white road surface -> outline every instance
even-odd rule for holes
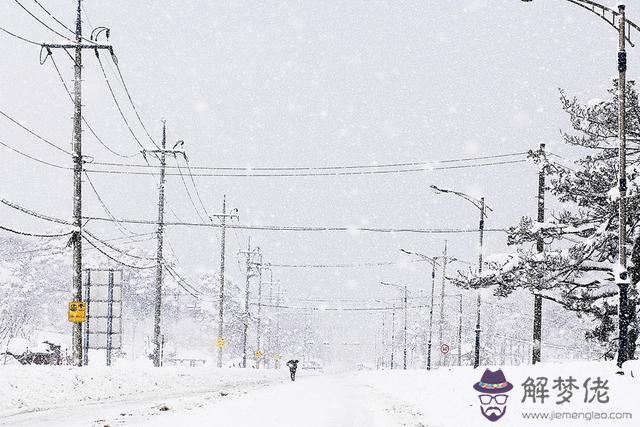
[[[405,404],[395,402],[382,386],[374,386],[364,380],[356,373],[349,373],[329,375],[306,375],[302,372],[295,382],[284,379],[256,385],[242,385],[225,390],[189,392],[178,395],[152,396],[139,395],[123,401],[114,401],[76,405],[37,412],[28,412],[0,419],[0,425],[17,426],[111,426],[177,426],[187,424],[191,426],[258,427],[366,427],[423,426],[418,419],[420,414]]]

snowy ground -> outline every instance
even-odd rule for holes
[[[615,365],[607,363],[544,364],[535,366],[503,367],[507,380],[513,384],[506,415],[493,424],[480,415],[477,393],[471,388],[483,372],[471,368],[441,369],[434,371],[368,371],[316,374],[301,370],[296,382],[289,382],[286,371],[265,371],[232,369],[216,370],[200,368],[127,368],[7,367],[0,368],[0,425],[46,426],[103,426],[108,425],[173,426],[188,423],[193,426],[268,427],[309,426],[352,427],[435,426],[575,426],[639,426],[640,364],[627,368],[627,376],[615,375]],[[580,386],[588,378],[608,379],[606,396],[609,402],[584,402],[584,389],[576,389],[570,403],[556,405],[558,390],[552,389],[552,379],[572,375]],[[522,414],[531,412],[610,413],[629,412],[634,418],[623,420],[586,420],[584,414],[573,420],[537,421],[523,418]],[[543,403],[521,402],[524,395],[522,383],[529,377],[549,377],[549,396]]]

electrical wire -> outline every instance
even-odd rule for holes
[[[511,153],[452,159],[439,160],[427,162],[394,163],[382,164],[331,166],[293,167],[223,167],[201,166],[189,166],[195,170],[239,171],[247,172],[258,171],[270,171],[274,172],[283,171],[311,171],[334,170],[367,169],[402,168],[417,166],[431,166],[439,164],[458,163],[472,161],[485,160],[519,156],[527,154],[526,152],[519,152],[515,153]],[[106,162],[96,162],[95,165],[108,166],[142,168],[158,168],[159,166],[152,165],[138,164],[110,163]],[[176,168],[176,166],[166,166],[167,169]]]
[[[225,228],[248,230],[285,231],[312,232],[333,232],[337,231],[354,232],[371,232],[394,233],[410,233],[433,234],[472,233],[477,233],[479,229],[435,229],[413,228],[384,228],[362,227],[324,227],[302,226],[241,225],[241,224],[226,224]],[[178,222],[165,222],[164,226],[183,226],[210,227],[221,228],[222,224],[208,223]],[[136,224],[140,224],[157,225],[157,221],[133,219],[117,219],[121,222]],[[83,216],[82,219],[101,221],[113,221],[109,218],[90,216]],[[484,229],[484,232],[508,232],[508,229],[498,228],[492,229]]]
[[[82,121],[87,127],[91,133],[102,146],[110,152],[115,155],[122,158],[132,158],[140,155],[140,152],[136,152],[130,155],[123,154],[118,152],[114,150],[105,143],[97,134],[93,128],[82,114]],[[54,67],[68,96],[72,103],[75,102],[72,95],[70,90],[54,58],[53,54],[49,54]]]
[[[5,143],[1,141],[0,140],[0,145],[1,145],[10,150],[22,156],[30,159],[39,163],[43,164],[59,169],[68,170],[72,170],[72,168],[59,165],[37,158],[12,147]]]
[[[204,212],[206,217],[210,219],[210,216],[203,202],[199,191],[194,178],[193,173],[190,166],[189,160],[185,157],[185,162],[188,170],[188,174],[191,180],[191,181],[196,193],[196,195]]]
[[[124,113],[116,97],[111,84],[105,70],[98,52],[96,52],[96,56],[101,70],[106,83],[112,98],[122,118],[130,133],[138,145],[144,150],[145,148],[135,134],[124,114]]]
[[[2,27],[0,27],[0,31],[2,31],[7,34],[27,43],[32,44],[37,46],[41,46],[41,44],[33,41],[21,36],[14,33]]]
[[[68,155],[72,155],[71,152],[62,148],[56,144],[41,136],[29,128],[8,115],[8,114],[1,110],[0,109],[0,114],[6,118],[10,121],[41,141],[61,152]]]
[[[32,237],[47,238],[51,238],[62,237],[67,236],[72,234],[72,232],[63,233],[57,234],[42,234],[25,232],[16,230],[8,227],[2,226],[0,226],[0,229],[9,232],[20,235]]]
[[[83,237],[88,244],[90,245],[99,252],[105,256],[109,259],[117,263],[133,269],[149,269],[157,267],[155,265],[147,266],[137,266],[130,264],[124,262],[113,257],[104,251],[95,244],[88,239],[83,235]]]
[[[527,163],[529,160],[517,160],[497,162],[491,162],[466,165],[435,167],[431,167],[404,169],[360,171],[331,172],[289,173],[246,173],[242,174],[222,173],[194,173],[193,177],[252,177],[257,178],[280,177],[307,177],[330,176],[354,176],[373,175],[394,174],[420,172],[442,170],[451,170],[503,165],[522,163]],[[147,175],[151,174],[150,172],[138,171],[109,170],[93,169],[88,172],[95,173],[125,175]],[[167,172],[165,176],[178,176],[179,174]]]
[[[133,258],[148,261],[153,261],[157,258],[153,257],[147,257],[131,254],[108,243],[104,240],[100,239],[86,229],[85,228],[82,232],[83,235],[87,235],[98,242],[110,249],[123,255]]]
[[[112,55],[112,61],[116,69],[122,85],[129,100],[133,110],[135,112],[136,116],[142,127],[149,139],[156,148],[161,149],[158,145],[154,140],[147,129],[143,121],[133,100],[118,63]]]
[[[178,165],[178,167],[179,175],[184,186],[187,195],[189,200],[197,215],[202,222],[205,222],[204,218],[201,215],[191,195],[191,193],[184,178],[182,171]],[[178,161],[177,158],[176,161]]]
[[[65,24],[58,19],[51,13],[37,0],[32,0],[46,13],[56,22],[68,31],[75,35],[75,31],[71,29]]]
[[[34,19],[46,28],[55,34],[70,42],[75,43],[75,40],[71,39],[57,31],[48,25],[46,23],[36,16],[29,10],[23,5],[21,4],[19,0],[15,0],[13,1],[17,4]]]
[[[267,264],[271,267],[282,268],[347,268],[370,267],[384,266],[399,265],[405,265],[410,263],[423,262],[429,261],[425,259],[417,259],[419,260],[403,261],[397,261],[375,262],[353,263],[331,264]]]
[[[112,213],[103,200],[91,180],[89,175],[85,173],[86,178],[90,185],[104,211],[106,212],[108,216],[114,220],[116,225],[121,232],[125,234],[133,235],[134,233],[122,224],[118,222],[116,218]]]
[[[299,307],[283,305],[260,304],[256,303],[251,303],[251,305],[258,305],[264,307],[279,309],[290,309],[294,310],[315,311],[379,311],[398,310],[402,310],[405,308],[402,306],[388,307],[332,307],[328,308],[320,307]],[[407,306],[407,309],[413,309],[426,308],[430,305],[415,305],[413,306]]]

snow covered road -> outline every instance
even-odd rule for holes
[[[69,405],[40,411],[29,411],[0,418],[0,425],[15,426],[115,426],[124,425],[147,426],[174,426],[187,422],[193,426],[208,426],[215,425],[235,427],[254,426],[268,427],[307,426],[338,427],[355,426],[387,427],[404,425],[421,426],[416,422],[411,422],[412,412],[400,404],[396,404],[385,392],[361,381],[357,373],[328,375],[301,374],[295,382],[289,382],[286,371],[280,371],[282,378],[265,380],[258,383],[243,383],[226,386],[214,391],[194,391],[175,394],[140,394],[129,398]]]
[[[192,409],[187,413],[180,411],[151,418],[143,426],[174,426],[187,419],[191,425],[202,426],[219,425],[239,427],[282,427],[286,426],[329,427],[361,426],[382,427],[406,425],[407,415],[395,411],[392,401],[383,391],[361,382],[352,374],[337,374],[306,377],[302,376],[295,382],[288,382],[268,387],[263,387],[237,397],[215,401],[208,405]]]
[[[413,370],[337,372],[322,374],[301,370],[295,383],[290,381],[286,370],[267,370],[241,369],[116,367],[112,368],[34,367],[0,367],[0,426],[95,426],[154,426],[289,427],[464,427],[489,424],[481,414],[477,391],[472,386],[480,379],[483,369],[475,370],[470,367],[442,368],[433,371]],[[541,364],[503,367],[514,388],[510,393],[506,415],[496,425],[535,427],[550,425],[547,416],[569,413],[573,417],[551,422],[555,427],[616,427],[637,426],[638,409],[637,398],[640,387],[640,364],[630,365],[623,376],[616,374],[617,368],[613,363],[584,362],[569,364]],[[529,378],[558,378],[563,376],[579,380],[570,403],[557,404],[558,391],[548,385],[546,401],[532,401],[523,388]],[[597,378],[606,381],[606,392],[596,400],[592,390],[579,385]],[[599,416],[615,416],[622,413],[633,417],[621,419],[584,418]]]

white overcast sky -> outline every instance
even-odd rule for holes
[[[616,70],[617,33],[604,22],[566,1],[542,0],[526,3],[515,0],[401,1],[212,1],[86,0],[84,26],[87,37],[92,26],[107,25],[123,73],[147,126],[159,140],[161,117],[168,121],[169,145],[182,138],[193,165],[224,166],[316,166],[428,161],[526,151],[544,140],[555,153],[571,155],[561,142],[559,130],[569,128],[558,99],[558,87],[585,100],[603,96]],[[257,224],[444,228],[476,228],[478,213],[467,202],[453,197],[435,195],[427,188],[431,183],[485,197],[494,211],[487,220],[487,228],[511,226],[523,215],[535,215],[536,168],[528,163],[485,168],[354,177],[262,178],[195,178],[209,212],[219,212],[224,193],[230,206],[239,208],[242,223]],[[447,237],[452,255],[471,261],[476,259],[476,234],[442,235],[260,232],[239,232],[240,240],[249,235],[263,250],[265,261],[276,263],[339,263],[402,260],[401,247],[436,255]],[[73,109],[50,62],[38,65],[39,48],[0,33],[0,77],[0,109],[68,149],[71,137]],[[416,263],[409,268],[275,271],[292,296],[391,296],[395,294],[377,284],[381,279],[408,284],[413,289],[423,288],[428,268]],[[71,218],[72,175],[2,150],[1,196],[54,217]],[[106,142],[121,152],[132,153],[138,150],[114,107],[92,51],[84,52],[84,115]],[[155,219],[157,192],[150,176],[94,176],[94,183],[113,212],[119,217]],[[218,233],[207,229],[169,228],[167,234],[191,279],[203,269],[218,267]],[[0,140],[39,158],[70,166],[71,158],[48,147],[0,117]],[[38,42],[60,40],[29,17],[14,1],[0,4],[0,26]],[[168,201],[182,220],[197,220],[179,177],[170,177],[167,184]],[[50,232],[56,227],[1,207],[0,223],[29,231]],[[74,1],[48,0],[41,2],[72,28],[74,17]],[[121,161],[102,148],[85,129],[83,151],[98,161]],[[505,234],[488,233],[485,253],[507,251]],[[105,215],[88,185],[84,185],[85,214]],[[229,276],[241,282],[241,273],[235,264],[236,238],[229,232]],[[53,53],[69,84],[73,75],[71,61],[62,51]],[[89,222],[89,227],[105,238],[119,236],[115,226]],[[20,1],[53,27],[65,31],[43,14],[32,0]],[[110,65],[106,67],[123,107],[128,105]],[[638,53],[630,48],[629,78],[637,76]],[[627,16],[640,20],[640,9],[631,4]],[[136,125],[135,116],[126,108],[127,118]],[[153,231],[147,227],[133,227],[137,232]]]

